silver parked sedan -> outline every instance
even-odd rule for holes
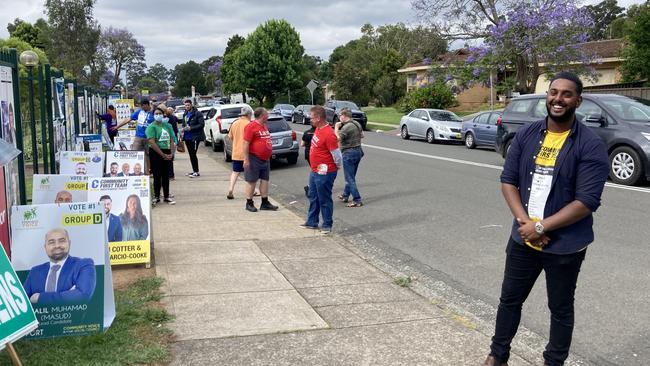
[[[435,109],[416,109],[401,118],[400,125],[401,137],[408,140],[410,137],[426,139],[427,142],[432,143],[439,141],[462,141],[461,130],[463,120],[451,111]]]

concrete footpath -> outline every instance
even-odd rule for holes
[[[207,148],[199,151],[201,178],[193,179],[183,176],[190,166],[187,154],[178,154],[175,166],[177,177],[171,184],[177,202],[175,206],[160,204],[153,210],[156,273],[165,279],[165,306],[176,317],[171,326],[176,338],[173,348],[173,365],[478,365],[486,358],[490,337],[407,288],[396,285],[393,279],[346,248],[348,243],[335,235],[324,237],[316,231],[298,227],[305,220],[281,205],[279,211],[250,213],[244,210],[243,183],[238,181],[235,200],[225,199],[230,171],[207,156]],[[509,365],[530,365],[519,357],[513,355]]]

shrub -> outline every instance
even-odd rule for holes
[[[435,83],[424,87],[413,90],[398,102],[398,108],[400,111],[405,113],[418,108],[424,108],[445,109],[455,105],[456,101],[453,93],[449,87],[442,83]]]

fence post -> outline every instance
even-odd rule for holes
[[[16,148],[22,152],[22,153],[18,155],[18,161],[19,167],[18,171],[20,204],[25,206],[27,203],[26,193],[25,174],[24,149],[22,125],[20,98],[20,90],[19,86],[20,82],[19,69],[17,50],[15,49],[9,49],[9,61],[12,66],[12,74],[14,101],[14,120],[16,135]]]
[[[75,134],[79,134],[80,132],[80,122],[79,113],[78,96],[77,98],[78,90],[78,86],[76,80],[74,80],[73,83],[73,89],[74,87],[73,93],[74,119]],[[73,146],[74,146],[74,142],[75,136],[71,136],[71,137],[73,141],[71,141],[72,145]]]
[[[47,125],[49,137],[50,174],[56,174],[55,149],[54,127],[53,122],[53,114],[52,105],[53,101],[52,84],[52,79],[51,64],[45,64],[45,80],[46,100],[49,103],[46,103],[47,115]]]
[[[38,82],[40,109],[40,116],[41,138],[43,162],[43,170],[45,174],[49,174],[49,158],[47,130],[47,125],[45,91],[44,71],[44,67],[39,65],[38,70]]]

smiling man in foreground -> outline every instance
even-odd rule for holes
[[[579,272],[588,246],[594,239],[592,213],[598,208],[609,170],[606,146],[598,136],[576,120],[575,111],[582,101],[582,83],[576,75],[562,71],[552,79],[546,98],[547,118],[519,129],[508,152],[501,177],[503,195],[514,217],[511,235],[507,245],[505,271],[490,354],[484,362],[485,366],[506,366],[510,355],[510,344],[518,329],[523,304],[543,269],[545,273],[549,307],[551,314],[550,337],[544,353],[545,366],[562,365],[569,354],[574,324],[574,296]]]

